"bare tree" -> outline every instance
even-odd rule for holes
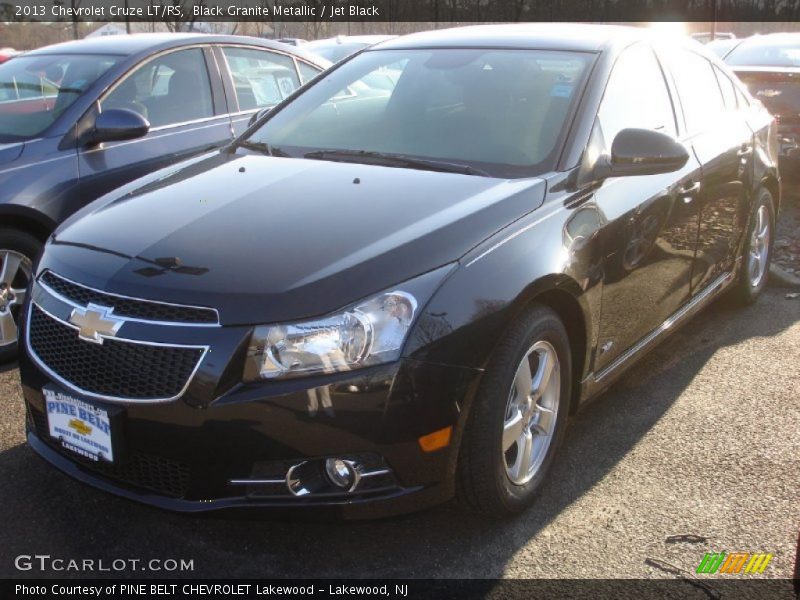
[[[197,18],[192,7],[205,7],[205,0],[170,0],[169,5],[180,10],[181,17],[177,17],[172,20],[165,19],[162,21],[170,32],[192,32]],[[162,6],[168,4],[165,0],[161,2]],[[153,0],[149,0],[153,6]]]
[[[80,20],[76,10],[81,6],[82,0],[53,0],[53,6],[67,6],[71,9],[70,13],[70,17],[72,24],[72,37],[76,40],[80,38],[79,29],[79,24]]]

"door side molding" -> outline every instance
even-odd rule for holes
[[[591,388],[602,383],[615,371],[636,357],[663,335],[673,331],[676,326],[692,316],[729,286],[735,279],[735,271],[724,273],[714,280],[677,311],[670,316],[660,325],[635,344],[629,348],[599,372],[593,374],[589,379]]]

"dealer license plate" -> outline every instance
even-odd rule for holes
[[[112,462],[114,458],[112,445],[111,422],[108,411],[56,390],[44,388],[43,392],[46,404],[49,435],[58,440],[65,448],[92,460],[101,460]]]

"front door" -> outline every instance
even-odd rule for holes
[[[689,298],[691,273],[698,227],[698,211],[694,198],[701,175],[700,166],[695,157],[691,156],[686,165],[676,173],[608,179],[595,191],[595,199],[607,222],[601,233],[600,245],[603,249],[604,271],[601,316],[595,370],[600,372],[628,349],[662,323]],[[672,100],[661,67],[649,46],[641,43],[626,50],[619,58],[611,74],[595,125],[599,127],[607,150],[620,130],[633,127],[657,130],[675,136],[677,132]]]
[[[196,154],[222,146],[232,140],[230,124],[223,98],[215,98],[205,52],[200,46],[162,54],[144,63],[123,79],[100,101],[100,110],[111,108],[123,108],[140,112],[151,124],[150,132],[142,138],[79,149],[79,168],[82,191],[87,199],[93,199],[143,175]],[[84,119],[94,119],[96,115],[89,113]]]

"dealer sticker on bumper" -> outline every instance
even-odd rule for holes
[[[55,390],[49,389],[43,389],[47,410],[47,415],[49,434],[60,441],[64,447],[90,459],[113,461],[113,456],[110,419],[107,411]]]

